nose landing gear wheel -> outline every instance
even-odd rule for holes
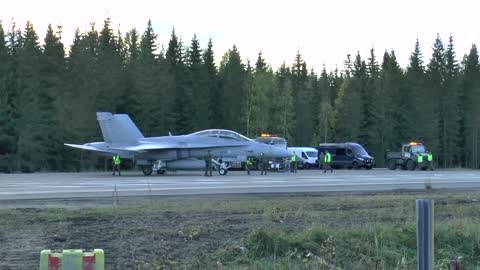
[[[219,174],[222,175],[226,175],[228,171],[228,170],[222,168],[220,169],[219,170]]]

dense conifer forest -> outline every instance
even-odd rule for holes
[[[180,38],[173,29],[168,44],[161,45],[149,20],[143,31],[132,29],[126,33],[114,32],[108,17],[100,28],[93,24],[88,32],[81,32],[77,29],[72,45],[67,48],[61,41],[62,28],[49,26],[44,40],[40,41],[32,22],[20,27],[13,23],[9,30],[0,25],[0,172],[67,171],[96,168],[99,162],[94,156],[64,147],[63,142],[80,143],[102,140],[94,112],[101,111],[129,114],[145,136],[182,134],[209,128],[231,129],[251,137],[267,132],[286,137],[291,146],[315,146],[322,142],[337,142],[354,141],[363,144],[382,167],[385,150],[399,150],[400,143],[415,140],[424,142],[440,167],[479,168],[480,88],[480,67],[477,47],[473,44],[470,50],[457,58],[453,36],[444,42],[439,36],[432,42],[433,55],[423,55],[421,44],[412,39],[412,52],[407,67],[400,67],[394,51],[376,51],[373,47],[368,55],[346,55],[343,68],[331,70],[310,68],[300,52],[285,52],[285,59],[292,59],[274,70],[260,52],[254,62],[247,61],[241,57],[241,49],[234,45],[223,55],[214,55],[214,40],[202,45],[194,34],[190,40]]]

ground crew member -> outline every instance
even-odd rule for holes
[[[263,152],[260,155],[259,161],[260,161],[261,170],[261,174],[262,176],[265,172],[265,175],[267,175],[267,170],[268,162]]]
[[[291,157],[291,172],[292,172],[296,173],[297,171],[297,155],[296,157],[295,152],[293,152],[293,155]]]
[[[253,165],[253,161],[251,157],[249,157],[248,159],[247,157],[246,163],[246,167],[248,175],[250,175],[250,171]]]
[[[433,165],[433,156],[429,150],[427,153],[427,160],[429,169],[432,171],[434,170]]]
[[[422,168],[423,164],[423,156],[419,153],[417,153],[417,166],[420,170]]]
[[[118,172],[119,177],[121,175],[120,170],[120,166],[121,162],[120,158],[118,154],[114,154],[112,159],[113,171],[112,175],[116,175],[115,174],[117,170]]]
[[[325,155],[323,151],[320,154],[319,159],[318,157],[319,169],[325,168]]]
[[[211,152],[212,151],[208,150],[206,155],[204,156],[205,164],[205,176],[212,176],[212,157]]]
[[[332,159],[331,155],[327,149],[325,155],[324,159],[325,165],[324,169],[324,173],[326,173],[326,171],[329,167],[331,171],[332,174],[333,172],[333,168],[331,166]]]

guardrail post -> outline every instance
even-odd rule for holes
[[[433,200],[427,199],[416,199],[416,209],[417,231],[417,248],[418,270],[433,270],[434,252],[433,254],[434,246],[434,234],[433,225],[434,205]]]

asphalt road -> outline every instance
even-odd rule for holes
[[[480,171],[467,170],[455,171],[393,171],[381,169],[373,170],[337,170],[332,173],[324,173],[318,170],[300,170],[296,173],[283,172],[271,172],[265,177],[255,170],[250,176],[243,171],[231,171],[225,176],[220,176],[215,171],[213,177],[204,177],[202,172],[169,172],[165,175],[143,176],[142,172],[131,172],[125,173],[121,176],[113,176],[107,172],[83,173],[47,173],[25,174],[0,174],[0,200],[75,198],[106,197],[119,196],[174,195],[229,194],[273,193],[296,192],[304,193],[311,192],[342,192],[408,190],[417,190],[424,189],[429,182],[433,189],[461,189],[480,188]]]

